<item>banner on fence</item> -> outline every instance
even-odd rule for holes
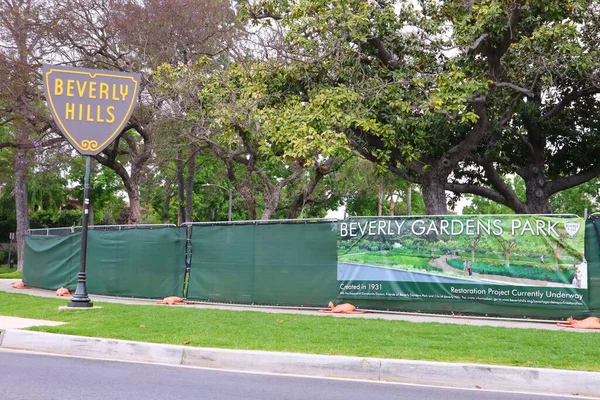
[[[458,216],[380,217],[347,219],[339,222],[338,255],[338,276],[339,297],[346,299],[444,301],[457,302],[478,302],[486,304],[526,306],[580,310],[588,307],[588,274],[584,251],[584,219],[575,217],[547,216],[516,216]]]

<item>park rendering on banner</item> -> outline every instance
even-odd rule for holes
[[[353,218],[339,222],[338,255],[338,272],[339,296],[347,299],[466,301],[511,305],[516,303],[529,306],[587,308],[587,263],[584,256],[584,219],[568,216],[421,216],[419,217]]]

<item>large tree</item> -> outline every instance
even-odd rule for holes
[[[593,112],[597,100],[598,20],[598,2],[593,0],[565,1],[531,1],[525,0],[465,2],[461,0],[402,2],[381,0],[376,2],[352,1],[325,4],[319,0],[242,2],[242,14],[255,23],[281,33],[283,45],[278,49],[290,62],[304,67],[304,89],[298,91],[304,102],[312,102],[317,87],[346,91],[346,101],[353,103],[356,110],[369,110],[366,119],[335,127],[337,132],[344,132],[352,145],[367,158],[379,163],[409,181],[421,184],[427,213],[446,214],[448,189],[459,195],[471,193],[487,197],[521,213],[551,212],[549,199],[553,194],[591,179],[600,171],[595,148],[598,135],[590,122],[567,116],[579,103],[586,102],[587,115]],[[518,173],[526,182],[527,198],[521,202],[500,177],[508,173]],[[565,143],[586,152],[560,151]]]
[[[65,48],[64,57],[79,66],[140,72],[143,76],[138,106],[131,119],[115,142],[95,158],[102,164],[114,170],[121,178],[128,196],[130,210],[128,223],[139,223],[143,220],[140,199],[140,186],[147,166],[156,153],[164,150],[172,156],[171,146],[156,147],[156,139],[158,135],[172,134],[164,129],[163,115],[168,109],[168,100],[156,94],[153,81],[153,74],[157,66],[166,63],[177,66],[185,65],[204,55],[217,55],[227,49],[234,34],[233,13],[227,2],[220,0],[172,0],[168,1],[150,0],[139,1],[123,0],[58,0],[61,14],[66,17],[65,23],[55,29],[56,38]]]
[[[323,121],[328,121],[327,110],[311,108],[313,112],[298,112],[299,102],[297,98],[287,99],[284,93],[288,88],[287,82],[278,80],[280,72],[279,65],[275,59],[270,66],[266,66],[260,61],[248,58],[241,62],[230,62],[224,69],[216,70],[202,60],[192,66],[179,68],[164,64],[157,77],[168,97],[177,98],[178,102],[172,102],[173,118],[179,118],[189,141],[195,146],[209,148],[225,165],[228,180],[238,194],[245,199],[248,218],[267,220],[273,217],[281,207],[282,196],[287,193],[286,204],[288,218],[298,217],[303,206],[315,202],[312,196],[321,181],[339,166],[336,156],[349,152],[346,147],[328,143],[317,139],[329,128]],[[299,130],[305,132],[313,132],[314,136],[312,140],[307,141],[297,134]],[[328,112],[341,112],[333,102]],[[288,145],[297,139],[303,141],[292,147]],[[297,191],[288,190],[296,185]]]
[[[42,63],[52,60],[56,50],[51,42],[49,33],[51,28],[59,20],[44,1],[28,0],[8,0],[0,2],[0,77],[0,125],[6,125],[9,136],[4,135],[4,140],[0,145],[0,149],[12,149],[14,153],[14,180],[13,191],[15,200],[17,249],[19,270],[23,268],[24,237],[29,227],[29,206],[27,192],[27,178],[36,159],[37,150],[63,140],[52,136],[54,130],[48,113],[44,106],[39,69]]]

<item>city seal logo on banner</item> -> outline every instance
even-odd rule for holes
[[[568,236],[572,238],[576,236],[580,228],[581,224],[580,222],[567,221],[569,222],[563,222],[566,233],[567,231]]]
[[[78,152],[84,155],[94,155],[98,154],[109,145],[121,132],[133,112],[140,88],[140,74],[46,65],[42,67],[44,88],[48,105],[54,119],[64,136]]]

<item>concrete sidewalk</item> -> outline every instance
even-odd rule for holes
[[[14,329],[33,326],[62,324],[52,321],[46,321],[0,316],[0,349],[16,349],[64,355],[126,361],[142,362],[254,372],[360,379],[380,381],[479,389],[517,391],[521,392],[600,397],[600,373],[549,369],[512,367],[473,364],[426,362],[422,361],[302,354],[278,352],[233,350],[169,345],[46,333]],[[506,327],[529,329],[563,329],[550,322],[540,322],[403,314],[369,313],[365,314],[343,315],[344,318],[376,318],[402,320],[414,322],[429,322]],[[315,310],[233,306],[210,304],[188,305],[188,307],[318,315],[326,317],[333,314],[322,314]],[[55,297],[53,291],[37,289],[14,289],[9,285],[16,280],[0,280],[0,291],[13,292],[46,297]],[[132,304],[155,305],[155,300],[125,299],[91,295],[93,302],[115,302]],[[590,329],[582,332],[596,332]]]

